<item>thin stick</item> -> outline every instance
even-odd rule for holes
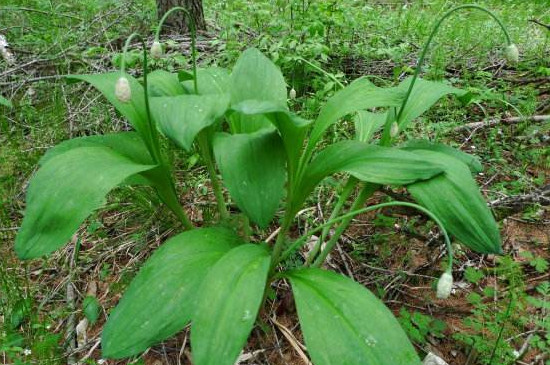
[[[460,126],[453,129],[454,132],[458,132],[471,129],[478,129],[482,128],[491,127],[500,124],[515,124],[527,121],[534,122],[541,122],[550,121],[550,115],[533,115],[535,116],[521,117],[495,118],[489,119],[484,121],[468,123]]]

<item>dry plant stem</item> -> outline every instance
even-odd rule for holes
[[[527,121],[536,122],[543,122],[550,121],[550,115],[533,115],[535,116],[523,117],[495,118],[479,122],[474,122],[462,125],[453,129],[454,132],[464,131],[470,129],[478,129],[482,128],[491,127],[500,124],[514,124],[523,122]]]

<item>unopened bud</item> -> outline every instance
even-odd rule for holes
[[[399,130],[399,126],[398,126],[397,122],[393,122],[390,129],[390,137],[394,137],[398,134]]]
[[[130,101],[131,99],[131,91],[128,79],[124,76],[122,76],[117,80],[115,88],[115,95],[117,99],[121,102],[126,103]]]
[[[291,99],[295,99],[296,97],[296,90],[293,88],[292,88],[289,93],[289,98]]]
[[[9,47],[8,43],[6,39],[3,35],[0,35],[0,56],[4,59],[7,64],[11,66],[15,64],[16,63],[15,58],[8,48]]]
[[[150,52],[151,56],[155,59],[158,59],[162,57],[163,53],[162,47],[159,41],[154,41],[151,47]]]
[[[519,61],[519,51],[516,45],[515,44],[511,44],[505,48],[505,57],[508,62],[513,64],[517,64]]]
[[[453,284],[453,278],[451,273],[449,272],[444,272],[440,278],[437,284],[437,292],[436,294],[437,298],[441,299],[445,299],[449,297],[450,296]]]

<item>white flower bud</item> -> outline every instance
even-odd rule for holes
[[[122,76],[117,80],[115,88],[115,95],[118,100],[124,103],[130,102],[131,98],[131,91],[128,79],[126,77]]]
[[[151,47],[150,52],[152,58],[157,59],[161,58],[163,54],[162,46],[161,46],[160,42],[156,41],[154,41]]]
[[[505,57],[508,62],[513,64],[517,64],[519,61],[519,51],[516,45],[515,44],[511,44],[505,48]]]
[[[16,61],[15,58],[9,49],[9,45],[5,37],[1,35],[0,36],[0,55],[5,61],[9,66],[15,65]]]
[[[398,126],[397,122],[393,122],[390,129],[390,137],[394,137],[398,134],[399,130],[399,126]]]
[[[451,273],[449,272],[444,272],[440,278],[437,284],[437,291],[436,296],[440,299],[444,299],[448,298],[451,293],[452,288],[453,284],[453,278]]]
[[[293,88],[292,88],[289,93],[289,98],[291,99],[295,99],[296,97],[296,90]]]

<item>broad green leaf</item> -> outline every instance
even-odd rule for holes
[[[313,268],[293,271],[287,274],[291,283],[300,323],[308,351],[315,365],[332,365],[336,364],[347,365],[363,364],[382,365],[420,365],[421,363],[412,345],[393,314],[379,299],[363,286],[344,276],[331,272]]]
[[[165,340],[184,328],[191,318],[195,310],[196,297],[202,282],[213,265],[226,253],[241,243],[240,238],[230,230],[222,228],[203,228],[182,233],[170,239],[157,249],[142,267],[132,282],[119,303],[110,315],[102,333],[102,355],[107,358],[121,358],[139,354],[152,345]]]
[[[307,196],[323,178],[337,172],[348,172],[359,180],[377,184],[403,185],[422,180],[429,179],[443,171],[443,167],[439,166],[436,162],[426,161],[414,153],[394,148],[371,145],[357,141],[343,141],[329,146],[320,152],[308,166],[302,179],[293,204],[296,209],[301,205]]]
[[[480,253],[502,253],[501,240],[498,227],[467,166],[460,160],[446,153],[427,150],[415,150],[414,153],[423,160],[439,164],[445,169],[445,173],[426,181],[419,181],[406,187],[415,199],[438,217],[448,231],[468,247]]]
[[[365,78],[361,78],[351,83],[350,85],[334,94],[327,102],[321,110],[319,115],[315,122],[308,144],[308,151],[312,151],[326,129],[343,117],[348,114],[374,107],[400,106],[405,93],[395,87],[391,88],[378,88]]]
[[[63,142],[48,150],[39,162],[41,166],[53,158],[71,149],[82,147],[107,147],[111,149],[115,152],[133,161],[141,164],[150,165],[154,163],[147,149],[140,136],[135,132],[122,132],[103,135],[89,136],[71,139]],[[173,188],[173,183],[168,166],[158,166],[156,167],[130,176],[121,183],[121,185],[140,185],[153,186],[161,199],[171,210],[175,212],[179,210],[180,204],[175,198]]]
[[[411,151],[418,150],[425,150],[444,153],[453,157],[459,160],[468,166],[473,173],[478,173],[483,171],[483,168],[479,159],[477,156],[471,155],[449,146],[441,143],[437,143],[426,140],[411,140],[406,142],[402,149]]]
[[[253,115],[262,114],[278,129],[283,141],[287,155],[287,160],[289,175],[289,179],[292,181],[293,174],[295,173],[300,156],[301,151],[304,145],[305,134],[311,122],[301,118],[289,112],[286,108],[278,106],[277,104],[267,101],[247,100],[232,106],[231,109],[242,114],[249,115]]]
[[[151,98],[150,102],[152,118],[156,121],[159,128],[163,133],[177,144],[186,150],[190,150],[193,142],[197,134],[206,127],[211,125],[218,119],[224,115],[229,103],[228,96],[223,94],[211,95],[183,95],[171,97],[165,97]]]
[[[198,93],[199,95],[220,94],[229,94],[230,75],[228,70],[222,68],[212,67],[211,68],[201,69],[197,69],[197,79]],[[184,73],[186,74],[180,73],[180,81],[183,81],[183,85],[188,93],[195,94],[193,79],[193,73]]]
[[[255,132],[269,130],[273,128],[271,123],[269,119],[264,115],[260,114],[249,115],[238,113],[232,113],[228,119],[232,134],[254,133]]]
[[[174,96],[179,95],[186,94],[186,91],[182,85],[179,81],[178,75],[162,70],[156,70],[148,74],[148,95],[153,97],[168,96]]]
[[[359,110],[354,118],[355,126],[356,137],[359,141],[364,142],[369,142],[372,137],[379,129],[383,127],[386,121],[388,113],[386,112],[377,113]]]
[[[91,212],[98,208],[103,204],[106,194],[129,176],[154,168],[156,166],[138,164],[118,154],[108,147],[82,147],[70,150],[53,158],[41,167],[31,181],[27,193],[25,215],[15,243],[15,249],[20,259],[29,259],[50,253],[65,244]]]
[[[121,155],[129,159],[142,164],[153,164],[153,161],[141,137],[135,132],[119,132],[103,135],[97,135],[74,138],[64,141],[53,147],[47,150],[44,156],[43,155],[38,164],[42,166],[55,157],[70,150],[81,147],[107,147]]]
[[[0,95],[0,105],[3,105],[11,108],[12,107],[12,103],[7,99]]]
[[[282,74],[276,65],[255,48],[249,48],[241,54],[234,67],[231,74],[230,88],[231,96],[231,104],[234,105],[246,100],[250,100],[269,101],[281,107],[286,107],[287,93],[286,84]]]
[[[232,71],[230,84],[231,102],[232,107],[244,101],[251,100],[262,102],[269,102],[281,109],[287,110],[286,102],[287,98],[286,84],[280,70],[269,59],[256,49],[251,48],[242,53]],[[240,113],[235,113],[230,116],[230,123],[233,133],[252,133],[264,129],[269,129],[271,124],[268,118],[260,114],[256,113],[247,115]]]
[[[120,102],[115,95],[115,85],[118,78],[122,76],[121,72],[113,72],[111,73],[88,75],[69,75],[67,78],[85,81],[89,83],[102,93],[113,106],[126,118],[139,134],[143,137],[145,141],[151,141],[152,137],[148,123],[145,105],[144,90],[141,84],[134,78],[127,74],[123,74],[128,79],[132,96],[130,101],[126,103]]]
[[[285,167],[286,157],[282,141],[276,131],[260,131],[252,134],[241,134],[231,135],[223,133],[219,133],[215,136],[213,144],[215,157],[223,178],[224,183],[240,209],[253,221],[261,227],[267,226],[274,216],[284,193],[285,173]]]
[[[416,81],[410,96],[398,122],[401,130],[405,128],[408,123],[416,118],[432,107],[439,99],[448,94],[454,94],[458,96],[465,95],[466,91],[438,82],[429,81],[418,78]],[[397,89],[405,94],[412,80],[412,76],[401,82]]]
[[[196,311],[193,317],[191,332],[191,344],[193,361],[194,365],[233,365],[246,342],[255,322],[262,300],[270,265],[270,255],[264,247],[252,244],[246,244],[233,249],[224,256],[214,265],[196,294],[198,298],[195,306]]]
[[[83,312],[85,316],[92,325],[96,323],[99,317],[100,305],[96,297],[91,295],[87,295],[84,300],[82,304]]]

